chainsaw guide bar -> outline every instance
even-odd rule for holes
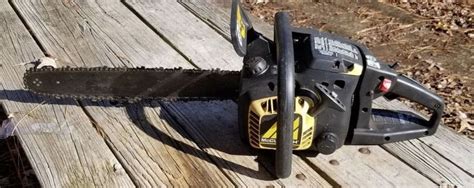
[[[43,67],[39,69],[34,68],[28,69],[24,76],[24,83],[27,89],[41,95],[58,98],[90,99],[95,100],[123,100],[134,101],[146,99],[173,100],[221,100],[236,99],[238,95],[240,76],[240,71],[225,71],[217,69],[210,70],[171,68],[111,68],[107,67],[79,68],[64,67],[64,68]]]

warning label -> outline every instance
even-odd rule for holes
[[[344,55],[357,60],[359,59],[359,52],[357,48],[350,44],[346,43],[336,40],[330,39],[326,37],[314,37],[314,41],[315,49],[319,51],[320,54],[331,56],[336,55],[336,56],[340,55]]]
[[[380,64],[375,57],[368,55],[366,55],[367,62],[367,66],[368,65],[375,68],[379,69],[381,68]]]

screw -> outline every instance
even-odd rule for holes
[[[333,159],[334,160],[330,160],[329,162],[331,165],[338,166],[339,164],[339,162],[338,161]]]
[[[296,178],[300,180],[305,180],[306,178],[306,176],[302,173],[300,173],[296,175]]]
[[[123,167],[119,164],[114,164],[113,166],[113,170],[114,172],[118,172],[123,170]]]
[[[304,100],[300,98],[298,101],[298,102],[302,107],[304,104]]]

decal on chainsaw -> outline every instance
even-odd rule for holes
[[[275,115],[271,116],[266,116],[262,119],[262,123],[260,129],[260,144],[265,145],[276,145],[277,125],[277,117],[278,116]],[[301,131],[300,127],[302,122],[301,120],[301,116],[297,114],[295,114],[295,119],[293,123],[293,144],[300,144]]]
[[[277,121],[277,113],[278,109],[277,104],[277,97],[270,97],[253,101],[249,110],[249,140],[251,145],[257,148],[268,149],[275,149],[276,147],[277,130],[278,126]],[[299,102],[295,106],[295,111],[292,134],[293,140],[293,150],[301,150],[308,149],[312,144],[314,133],[316,119],[308,114],[309,109],[313,107],[314,105],[309,98],[299,96],[294,99]]]
[[[314,43],[315,49],[319,51],[321,54],[331,56],[336,55],[337,57],[337,54],[344,55],[353,59],[358,60],[359,58],[359,52],[357,48],[350,44],[335,40],[325,37],[320,37],[316,36],[315,38],[314,36]]]
[[[247,34],[247,29],[243,20],[243,18],[240,7],[237,7],[236,15],[237,17],[237,25],[236,29],[238,34],[239,32],[238,38],[239,36],[239,40],[240,45],[243,45],[243,41],[246,40]]]

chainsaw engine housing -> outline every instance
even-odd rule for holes
[[[275,33],[273,41],[255,31],[239,2],[234,0],[231,23],[231,34],[234,48],[238,54],[244,57],[239,90],[238,102],[240,135],[243,141],[258,149],[276,149],[278,154],[278,129],[286,135],[281,137],[285,150],[285,155],[289,155],[289,149],[296,150],[314,149],[323,154],[330,154],[345,144],[374,145],[412,139],[434,134],[439,124],[444,107],[443,100],[417,82],[398,73],[391,66],[379,61],[365,46],[344,38],[315,30],[291,27],[288,14],[282,13],[275,15]],[[372,108],[373,100],[380,97],[391,100],[401,97],[430,109],[431,116],[428,120],[411,112]],[[277,125],[282,119],[286,124]],[[285,101],[279,101],[279,97],[283,97]],[[283,103],[285,108],[278,108]],[[290,108],[294,108],[292,115]],[[288,156],[284,160],[289,160]]]
[[[295,57],[295,76],[296,80],[295,117],[293,125],[293,150],[306,150],[319,141],[314,138],[330,137],[330,144],[321,146],[321,149],[335,150],[343,144],[348,132],[351,112],[352,95],[356,89],[359,78],[363,70],[362,56],[357,47],[344,39],[308,29],[294,29],[293,34]],[[273,42],[261,36],[257,36],[247,47],[247,53],[244,59],[244,66],[241,73],[241,85],[239,99],[239,125],[242,139],[253,147],[261,149],[275,149],[276,129],[277,125],[276,114],[278,108],[277,101],[277,65],[275,61],[275,46]],[[347,55],[334,56],[335,49]],[[330,102],[323,103],[328,97]]]

